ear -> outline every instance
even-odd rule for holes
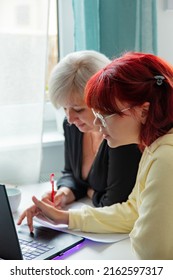
[[[140,113],[141,111],[140,115],[141,123],[144,124],[145,124],[147,116],[148,116],[149,106],[150,108],[150,103],[148,102],[143,103],[140,107]]]

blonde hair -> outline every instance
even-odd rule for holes
[[[110,60],[105,55],[95,51],[89,50],[81,51],[71,53],[64,57],[54,68],[50,76],[49,85],[49,93],[50,99],[53,105],[58,109],[68,97],[72,94],[79,94],[84,96],[84,89],[88,80],[97,72],[104,67],[110,63]]]

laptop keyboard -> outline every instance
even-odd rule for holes
[[[31,260],[37,257],[50,250],[54,248],[49,245],[35,241],[36,240],[28,241],[25,240],[19,239],[20,244],[24,260]]]

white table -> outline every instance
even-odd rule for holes
[[[61,257],[57,257],[57,259],[78,260],[135,260],[136,258],[132,251],[131,252],[130,238],[123,240],[116,243],[105,243],[95,242],[90,240],[86,240],[77,248],[79,249],[73,249],[62,256]],[[41,198],[42,194],[47,191],[51,188],[50,183],[43,183],[39,184],[35,184],[31,185],[19,186],[22,192],[22,196],[21,203],[17,212],[15,214],[14,212],[14,217],[15,221],[17,220],[21,212],[25,209],[32,204],[32,203],[31,199],[34,194],[37,198]]]

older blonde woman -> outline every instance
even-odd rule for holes
[[[55,204],[62,206],[87,195],[92,199],[94,206],[99,207],[125,201],[132,189],[134,184],[141,154],[135,142],[128,145],[121,146],[114,149],[109,148],[101,133],[98,128],[93,125],[94,117],[92,110],[88,108],[84,101],[84,89],[89,78],[99,70],[107,65],[110,61],[106,56],[95,51],[80,51],[71,53],[61,60],[55,67],[50,77],[49,90],[51,100],[56,108],[63,107],[66,114],[66,118],[63,125],[65,138],[65,164],[62,176],[57,183],[58,190],[55,197]]]

